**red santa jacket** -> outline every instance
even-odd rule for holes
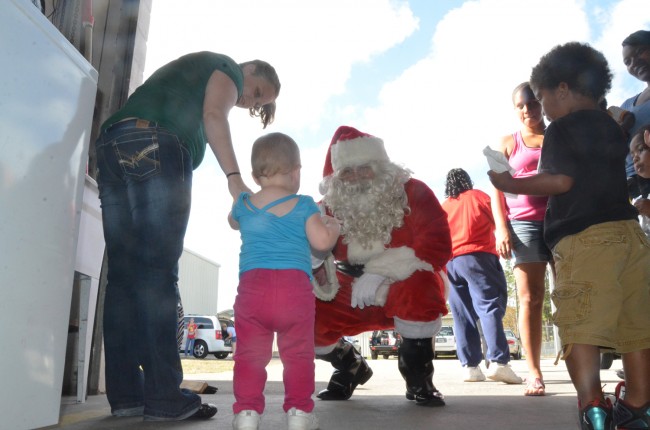
[[[403,226],[393,230],[390,244],[379,249],[364,250],[357,246],[344,244],[341,237],[332,252],[335,260],[364,265],[364,272],[378,274],[388,278],[392,281],[385,307],[386,314],[399,315],[408,308],[408,320],[434,320],[439,314],[446,315],[447,311],[443,280],[437,272],[442,271],[451,257],[451,238],[446,214],[431,189],[421,181],[411,178],[405,185],[410,211],[405,214]],[[341,287],[349,287],[355,278],[337,271],[337,280]],[[324,300],[332,300],[322,296],[316,291],[317,296]]]

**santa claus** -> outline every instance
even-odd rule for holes
[[[334,134],[327,154],[321,186],[322,202],[327,212],[342,222],[341,237],[330,255],[315,257],[314,288],[317,297],[315,335],[317,357],[331,363],[335,369],[327,388],[317,395],[321,400],[348,400],[358,384],[364,384],[372,375],[372,371],[363,357],[341,337],[368,331],[394,328],[403,338],[399,351],[398,368],[406,382],[406,398],[419,405],[440,406],[445,404],[443,396],[433,384],[433,338],[441,328],[441,317],[447,313],[445,294],[446,277],[442,271],[451,255],[451,241],[446,216],[433,192],[422,182],[411,178],[411,172],[391,162],[381,139],[343,125]]]

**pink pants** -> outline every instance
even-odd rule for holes
[[[254,410],[262,415],[265,407],[264,389],[267,377],[266,367],[272,356],[272,347],[275,331],[277,338],[280,358],[284,367],[283,378],[285,393],[283,408],[285,412],[293,407],[306,412],[311,412],[314,407],[313,395],[315,388],[314,321],[315,315],[315,299],[307,274],[299,270],[279,270],[257,269],[245,272],[241,275],[234,307],[237,348],[234,357],[235,362],[233,384],[235,399],[232,411],[236,414],[244,410]]]

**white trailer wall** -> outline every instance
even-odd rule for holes
[[[179,261],[179,281],[178,283],[185,314],[194,314],[217,315],[218,295],[218,278],[220,265],[192,251],[185,249]]]
[[[97,72],[31,2],[22,0],[0,1],[0,56],[2,63],[0,75],[0,254],[2,261],[0,268],[0,318],[3,352],[0,356],[0,401],[2,407],[1,428],[15,430],[44,427],[58,422],[79,227],[83,201],[84,179],[97,83]]]

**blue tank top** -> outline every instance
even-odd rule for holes
[[[242,242],[240,254],[240,261],[239,274],[252,269],[296,269],[304,271],[312,279],[311,252],[305,229],[306,222],[315,213],[319,213],[319,208],[311,197],[293,194],[282,198],[270,203],[262,208],[255,207],[250,201],[250,193],[245,192],[240,194],[232,210],[233,219],[239,223]],[[271,207],[296,197],[298,201],[292,210],[283,216],[278,216],[268,211]]]

